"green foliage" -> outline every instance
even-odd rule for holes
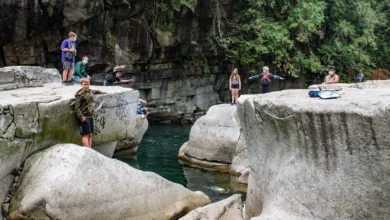
[[[129,2],[127,1],[129,0],[121,0],[123,1],[123,5],[124,3],[127,7],[128,6],[129,9],[131,6]]]
[[[197,0],[172,0],[172,8],[176,11],[180,11],[181,4],[182,5],[183,5],[190,9],[193,13],[197,4]]]
[[[224,35],[215,35],[216,43],[226,49],[228,60],[236,60],[241,63],[254,65],[266,62],[271,62],[285,72],[297,78],[298,74],[317,76],[330,64],[336,65],[337,72],[341,73],[341,80],[347,81],[359,72],[367,73],[378,67],[386,67],[390,64],[387,58],[390,54],[389,36],[390,30],[388,23],[390,16],[390,3],[386,0],[335,0],[331,1],[321,0],[316,1],[306,0],[245,0],[236,2],[233,12],[233,16],[228,19],[222,19]]]
[[[108,43],[107,47],[110,52],[110,53],[114,53],[115,46],[118,42],[117,38],[116,37],[116,36],[111,34],[111,38],[109,42]]]

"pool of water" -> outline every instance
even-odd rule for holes
[[[215,171],[191,167],[179,161],[177,156],[180,148],[189,138],[189,133],[192,126],[186,125],[170,125],[150,124],[148,129],[144,136],[142,141],[139,146],[137,155],[116,158],[136,168],[145,171],[151,171],[171,181],[182,185],[193,191],[201,191],[210,197],[213,202],[221,200],[226,198],[233,194],[238,193],[236,178],[226,173],[222,173]]]

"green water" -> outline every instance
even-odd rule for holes
[[[131,156],[116,158],[136,168],[145,171],[152,171],[171,181],[182,185],[193,191],[201,191],[210,197],[213,202],[221,200],[228,197],[236,192],[237,194],[235,177],[232,177],[228,174],[215,171],[194,168],[184,164],[179,161],[177,156],[180,148],[189,138],[189,133],[192,126],[186,125],[157,125],[154,124],[150,125],[141,142],[136,156]]]

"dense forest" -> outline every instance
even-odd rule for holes
[[[302,0],[247,0],[243,1],[236,1],[232,17],[227,19],[221,19],[215,34],[215,39],[218,44],[226,49],[228,59],[233,59],[242,64],[256,64],[260,60],[270,60],[284,73],[294,76],[300,75],[307,79],[317,77],[325,70],[327,65],[335,65],[341,77],[341,82],[350,82],[357,73],[362,72],[369,76],[376,70],[380,70],[384,74],[388,73],[390,62],[389,58],[390,48],[390,28],[389,24],[390,12],[390,2],[386,0],[326,0],[322,1]]]

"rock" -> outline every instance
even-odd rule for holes
[[[224,171],[229,171],[234,175],[239,176],[246,172],[246,170],[249,166],[244,138],[237,123],[238,118],[235,112],[235,107],[225,104],[210,107],[206,115],[197,120],[193,126],[190,133],[190,138],[188,142],[184,143],[179,152],[179,159],[198,166],[217,169]],[[247,183],[247,175],[239,179],[239,183],[246,185]]]
[[[200,220],[243,220],[242,215],[242,203],[240,194],[236,194],[224,200],[214,203],[208,205],[203,207],[198,208],[190,212],[186,215],[179,220],[195,220],[193,219]]]
[[[56,80],[55,74],[59,71],[45,70],[42,68],[26,68],[11,67],[2,69],[7,69],[6,74],[15,73],[21,75],[25,73],[42,82],[43,87],[27,88],[20,88],[16,90],[12,90],[0,91],[1,102],[0,115],[0,182],[23,164],[26,158],[36,152],[59,143],[72,143],[81,144],[81,138],[75,116],[73,106],[70,105],[74,100],[74,94],[81,88],[80,85],[68,86],[63,86],[58,83],[46,83]],[[108,92],[108,94],[95,96],[96,106],[101,104],[101,108],[97,110],[94,118],[95,126],[95,133],[93,137],[93,147],[97,149],[102,145],[112,143],[111,151],[106,154],[113,156],[117,140],[122,140],[133,138],[135,133],[142,136],[139,129],[135,129],[136,125],[136,109],[138,97],[138,92],[129,88],[115,87],[96,87],[92,86],[91,89],[98,89]],[[9,190],[1,188],[0,196]],[[0,81],[6,82],[8,77],[0,78]],[[106,147],[104,151],[111,149]]]
[[[233,158],[231,166],[231,171],[235,173],[242,174],[246,172],[245,169],[248,169],[249,165],[248,157],[247,156],[247,152],[244,135],[243,136],[242,132],[239,138]]]
[[[9,175],[0,179],[0,204],[3,204],[3,200],[6,203],[10,202],[8,201],[7,200],[8,190],[10,187],[12,183],[13,177],[12,175]],[[0,219],[4,219],[2,218],[6,215],[2,215],[2,211],[0,211]],[[3,206],[2,209],[3,211]]]
[[[249,179],[246,203],[246,217],[258,220],[287,219],[390,219],[390,213],[390,142],[390,86],[385,86],[389,81],[375,87],[358,89],[345,86],[339,93],[342,98],[330,100],[309,97],[306,90],[293,90],[271,93],[245,99],[240,98],[237,111],[247,147],[248,157],[252,169]]]
[[[230,164],[232,161],[240,134],[240,130],[234,118],[235,107],[230,106],[226,104],[222,104],[210,108],[206,115],[197,120],[191,129],[189,141],[183,145],[181,150],[184,155],[200,160]]]
[[[112,158],[114,154],[114,152],[118,143],[118,141],[114,141],[106,143],[99,145],[91,147],[98,152],[110,158]]]
[[[59,70],[53,69],[47,69],[40,67],[29,67],[12,66],[8,67],[0,68],[0,90],[7,90],[20,88],[27,87],[39,87],[43,85],[43,83],[56,82],[61,82],[61,76],[58,71]]]
[[[178,184],[172,183],[153,173],[140,171],[135,169],[120,161],[108,158],[90,149],[70,144],[57,145],[33,155],[26,161],[20,184],[11,202],[9,219],[18,218],[35,218],[40,219],[44,216],[49,216],[53,219],[173,219],[203,205],[210,203],[210,199],[201,192],[192,192]]]
[[[142,119],[141,115],[137,115],[136,118],[135,132],[132,134],[131,138],[126,139],[124,140],[118,141],[115,152],[115,156],[127,155],[131,155],[136,154],[138,147],[139,143],[140,144],[143,137],[148,128],[148,120],[146,119]]]
[[[5,204],[2,204],[2,212],[3,216],[8,216],[9,212],[9,205],[11,204],[7,203],[3,203]]]

